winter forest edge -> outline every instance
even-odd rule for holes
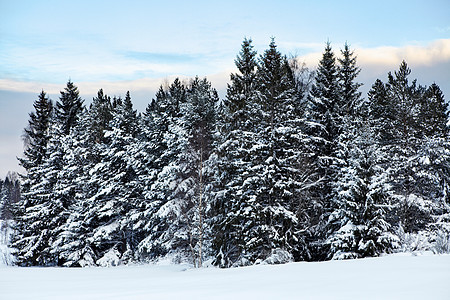
[[[142,114],[134,110],[129,91],[124,98],[110,97],[101,89],[87,108],[75,84],[69,80],[55,104],[41,91],[24,132],[24,152],[19,161],[27,172],[18,178],[11,174],[0,182],[0,209],[2,241],[7,244],[12,258],[5,261],[22,266],[109,266],[169,259],[174,263],[188,262],[197,268],[207,263],[222,267],[368,257],[397,252],[427,251],[450,254],[450,139],[448,106],[438,85],[424,86],[409,78],[411,71],[404,60],[398,70],[388,73],[386,82],[377,79],[364,99],[359,91],[357,58],[346,43],[337,56],[328,41],[315,71],[278,52],[274,38],[265,52],[258,56],[250,39],[245,39],[235,61],[238,72],[231,74],[225,98],[221,99],[206,78],[196,78],[186,81],[176,80],[161,87]]]

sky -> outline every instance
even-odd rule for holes
[[[24,172],[17,164],[17,157],[22,155],[22,134],[39,93],[44,89],[55,102],[69,79],[78,86],[82,97],[88,104],[101,87],[109,95],[124,96],[129,89],[134,105],[141,112],[154,96],[158,86],[177,77],[188,78],[196,76],[207,77],[223,98],[230,73],[235,71],[234,60],[245,37],[250,38],[259,54],[263,53],[273,36],[280,51],[289,56],[296,56],[310,68],[316,67],[326,42],[330,41],[337,56],[346,41],[355,50],[358,64],[362,69],[358,80],[364,84],[361,91],[365,94],[376,79],[386,80],[387,72],[396,70],[403,59],[412,69],[411,79],[417,78],[420,84],[429,85],[435,82],[441,87],[448,101],[450,97],[450,0],[413,1],[344,1],[263,1],[133,1],[102,1],[0,0],[0,179],[10,170]]]

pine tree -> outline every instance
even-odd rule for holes
[[[347,116],[351,115],[355,115],[355,110],[357,110],[361,104],[361,93],[357,90],[363,85],[355,81],[360,72],[360,68],[356,64],[356,56],[354,56],[354,52],[350,50],[348,43],[345,43],[344,50],[341,50],[342,58],[338,58],[339,66],[338,76],[340,81],[341,99],[342,103],[340,109],[342,115]]]
[[[80,98],[78,88],[69,80],[65,89],[59,93],[61,94],[59,101],[56,103],[55,114],[56,119],[62,126],[62,133],[67,136],[70,132],[70,129],[75,125],[78,120],[78,116],[81,111],[83,107],[83,100]]]
[[[92,230],[91,224],[92,216],[92,211],[88,210],[92,193],[91,189],[93,185],[91,181],[92,177],[90,172],[97,162],[96,145],[91,139],[90,132],[88,131],[90,119],[89,113],[85,110],[80,115],[77,124],[71,128],[71,132],[65,141],[65,148],[64,155],[65,167],[61,173],[65,193],[71,194],[72,200],[68,209],[68,215],[64,223],[60,228],[59,233],[52,245],[53,251],[58,254],[60,264],[67,266],[96,266],[97,255],[94,251],[93,247],[88,239]]]
[[[40,165],[45,158],[47,143],[49,139],[49,134],[50,122],[53,111],[53,106],[51,101],[47,98],[46,93],[42,91],[39,96],[38,100],[34,104],[35,112],[30,113],[30,117],[27,128],[25,128],[24,141],[24,158],[19,159],[20,164],[28,171],[32,168]]]
[[[423,230],[431,221],[432,208],[439,202],[435,199],[441,199],[444,193],[435,192],[444,189],[442,183],[446,163],[442,164],[445,159],[436,164],[434,149],[442,149],[443,144],[439,141],[440,137],[445,136],[448,112],[441,96],[436,86],[428,88],[418,85],[415,79],[410,84],[408,76],[412,73],[407,64],[403,60],[398,71],[388,74],[388,83],[384,84],[378,79],[369,93],[369,112],[368,119],[375,125],[374,127],[382,153],[381,157],[386,157],[382,163],[392,188],[392,193],[389,200],[389,215],[391,225],[400,228],[408,233]]]
[[[336,166],[339,162],[336,156],[336,149],[337,141],[342,131],[342,117],[341,113],[343,111],[338,69],[335,56],[328,41],[316,72],[315,81],[313,85],[308,99],[310,104],[306,116],[308,120],[307,134],[311,137],[313,141],[310,152],[314,154],[310,159],[310,167],[312,171],[311,177],[313,182],[309,191],[310,197],[310,203],[308,206],[308,215],[310,219],[310,227],[308,231],[309,248],[311,253],[311,259],[316,260],[320,260],[325,258],[326,249],[323,249],[323,241],[325,238],[325,227],[327,216],[330,212],[330,199],[332,196],[332,188],[336,173]]]
[[[443,93],[437,84],[433,83],[425,92],[422,98],[421,109],[418,117],[420,126],[424,136],[428,137],[435,136],[444,137],[447,135],[449,128],[447,124],[449,115],[448,107],[448,103],[445,102]]]
[[[48,263],[50,259],[45,255],[40,253],[46,246],[48,240],[47,235],[48,231],[34,225],[36,221],[40,222],[42,217],[40,207],[42,201],[37,199],[42,191],[43,165],[50,155],[51,150],[48,150],[48,144],[51,137],[51,121],[53,113],[53,107],[52,103],[46,96],[43,90],[34,104],[35,112],[30,113],[30,118],[28,126],[25,130],[25,143],[24,158],[19,159],[20,164],[24,167],[27,173],[24,179],[22,194],[22,198],[14,207],[14,218],[16,221],[15,229],[16,233],[13,237],[12,242],[12,247],[18,250],[15,255],[19,265],[40,265]]]
[[[9,172],[3,182],[0,178],[0,220],[9,220],[13,219],[13,206],[20,201],[21,196],[20,195],[20,182],[18,178],[18,174],[14,172]]]
[[[104,132],[103,141],[99,146],[102,150],[99,155],[100,160],[94,167],[95,172],[91,172],[91,180],[96,186],[96,193],[92,195],[89,201],[92,217],[91,226],[91,235],[88,239],[98,256],[97,265],[113,265],[132,259],[131,253],[137,245],[128,215],[139,201],[142,193],[142,186],[138,180],[136,171],[133,167],[134,154],[137,141],[135,137],[137,133],[137,114],[133,109],[129,92],[124,100],[116,100],[116,108],[111,111],[112,118]]]
[[[179,219],[174,205],[177,201],[172,201],[175,197],[174,193],[178,176],[178,158],[183,148],[184,139],[184,131],[181,125],[181,107],[186,101],[186,88],[177,77],[168,89],[160,88],[156,95],[156,99],[152,100],[143,116],[142,126],[143,130],[142,153],[143,168],[139,170],[145,170],[145,174],[140,174],[146,187],[145,194],[146,201],[144,207],[135,214],[134,218],[138,220],[136,227],[144,237],[139,245],[138,254],[143,259],[152,259],[165,255],[174,248],[172,241],[173,235],[169,228]]]
[[[93,142],[99,143],[103,141],[104,131],[109,129],[109,123],[112,118],[112,107],[111,98],[104,94],[102,88],[98,92],[97,97],[93,98],[93,102],[90,106],[89,113],[90,120],[89,121],[89,130],[92,136]]]
[[[339,74],[341,90],[341,103],[338,107],[337,115],[342,125],[339,135],[335,140],[333,157],[337,159],[331,167],[334,174],[331,184],[332,188],[330,200],[330,216],[327,222],[326,228],[327,239],[326,244],[330,246],[328,257],[335,259],[343,259],[377,255],[385,251],[389,251],[389,243],[392,242],[389,235],[389,225],[385,219],[385,213],[382,207],[387,194],[379,180],[375,155],[376,151],[373,147],[374,141],[370,128],[363,115],[364,109],[358,88],[362,85],[355,81],[360,70],[356,65],[356,58],[349,49],[348,44],[345,44],[345,48],[341,52],[343,57],[339,61]]]
[[[228,86],[226,98],[223,105],[219,111],[218,128],[221,136],[218,147],[220,176],[216,187],[216,191],[209,215],[214,216],[210,218],[213,233],[212,246],[215,257],[214,263],[222,267],[228,267],[235,264],[243,264],[246,246],[244,240],[245,231],[243,227],[248,217],[242,210],[249,205],[249,197],[253,192],[250,186],[246,184],[252,176],[249,171],[252,163],[251,149],[256,142],[257,136],[254,128],[258,122],[258,117],[260,112],[257,95],[257,66],[256,53],[253,49],[252,40],[244,39],[241,50],[235,61],[240,73],[230,75],[231,82]]]

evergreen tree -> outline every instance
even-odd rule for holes
[[[42,91],[39,96],[38,100],[34,104],[35,111],[29,114],[30,117],[27,128],[25,128],[24,141],[24,158],[19,159],[20,164],[28,171],[35,167],[39,166],[45,158],[47,143],[49,139],[49,134],[50,122],[52,117],[53,107],[52,102],[47,98],[46,93]]]
[[[62,228],[69,216],[69,208],[72,204],[74,199],[76,190],[72,182],[75,178],[71,176],[69,170],[64,167],[68,166],[66,153],[68,150],[67,145],[71,142],[68,134],[66,134],[69,123],[65,117],[63,102],[57,102],[57,112],[49,130],[49,134],[50,138],[47,144],[47,155],[39,167],[34,170],[35,179],[29,190],[23,194],[24,202],[30,203],[25,208],[22,216],[22,220],[25,224],[22,233],[24,243],[17,253],[17,260],[20,265],[40,265],[47,266],[64,264],[64,261],[59,261],[59,249],[54,244],[61,232]],[[73,120],[78,120],[78,114],[73,114],[69,117]],[[67,102],[67,98],[61,97]]]
[[[355,110],[359,109],[361,102],[361,93],[357,90],[363,85],[355,81],[357,77],[360,72],[360,68],[356,64],[356,56],[354,56],[354,52],[350,50],[348,43],[345,43],[344,50],[341,50],[342,58],[338,58],[339,66],[338,76],[340,81],[341,100],[342,102],[340,109],[342,111],[341,114],[345,116],[355,115]]]
[[[109,123],[112,118],[112,107],[111,98],[104,94],[102,88],[98,92],[97,97],[94,98],[89,110],[89,130],[92,136],[92,140],[97,143],[103,142],[104,131],[109,129]]]
[[[308,242],[311,255],[311,259],[316,260],[324,259],[327,251],[323,248],[325,236],[325,227],[327,216],[330,212],[330,208],[333,185],[336,175],[336,167],[339,163],[336,155],[338,139],[342,131],[342,117],[343,107],[341,99],[341,86],[339,80],[338,66],[336,64],[336,59],[332,50],[331,45],[328,41],[316,72],[315,81],[313,85],[308,99],[310,104],[306,116],[308,120],[308,125],[306,129],[307,134],[311,137],[313,142],[309,152],[313,154],[309,160],[309,164],[312,171],[311,176],[313,184],[311,186],[309,191],[310,203],[308,206],[308,215],[310,219],[310,227],[308,230]]]
[[[387,193],[380,181],[375,154],[377,150],[373,148],[374,140],[370,128],[364,118],[362,103],[358,89],[361,85],[355,81],[360,70],[356,65],[356,59],[350,49],[347,43],[342,51],[342,58],[338,60],[340,64],[339,69],[341,103],[336,114],[342,126],[336,139],[335,139],[333,156],[336,160],[331,167],[334,174],[331,184],[332,188],[330,200],[330,216],[327,222],[326,231],[327,239],[326,244],[330,246],[329,258],[342,259],[377,255],[382,252],[390,250],[389,245],[392,240],[389,234],[389,225],[384,218],[386,213],[382,210]]]
[[[418,117],[420,126],[424,136],[429,137],[435,136],[444,137],[446,136],[449,130],[449,126],[447,125],[449,113],[448,108],[448,103],[445,102],[443,93],[437,84],[433,83],[425,92],[422,98],[421,109]]]
[[[325,49],[316,72],[315,81],[311,89],[310,97],[311,107],[311,117],[316,121],[325,126],[322,134],[328,141],[332,141],[336,137],[339,132],[339,120],[336,120],[336,114],[343,108],[339,106],[342,104],[338,68],[335,56],[332,50],[330,42],[327,42]]]
[[[244,39],[241,50],[235,61],[240,73],[230,75],[231,82],[228,86],[226,98],[223,107],[219,112],[218,127],[220,134],[220,139],[218,148],[220,177],[219,176],[214,200],[209,214],[214,217],[210,219],[213,232],[212,249],[215,255],[215,264],[225,268],[235,264],[243,264],[246,246],[244,240],[245,231],[243,227],[249,216],[242,211],[249,205],[250,197],[253,192],[250,186],[246,184],[252,176],[249,171],[252,164],[251,150],[257,139],[257,135],[254,129],[258,121],[258,117],[260,113],[257,95],[257,66],[256,53],[253,49],[252,40]]]
[[[44,248],[47,241],[47,232],[38,226],[34,226],[35,222],[41,220],[39,206],[42,202],[35,198],[41,191],[41,185],[44,173],[43,172],[42,166],[49,156],[48,144],[51,137],[50,131],[53,112],[53,106],[51,101],[47,97],[43,90],[34,104],[35,112],[30,113],[30,118],[28,126],[25,130],[25,143],[24,157],[19,159],[20,164],[24,167],[27,172],[24,181],[22,193],[22,198],[14,207],[14,212],[16,223],[14,228],[16,232],[12,240],[12,247],[19,251],[16,253],[17,263],[21,265],[40,265],[48,263],[48,258],[39,253]]]
[[[90,119],[89,113],[85,109],[80,116],[77,124],[71,128],[71,132],[64,142],[64,156],[65,166],[61,172],[62,186],[64,186],[64,194],[70,194],[72,200],[68,209],[68,214],[64,224],[61,225],[57,236],[52,245],[53,251],[59,258],[59,263],[65,266],[95,266],[98,258],[89,239],[92,230],[91,223],[93,211],[88,210],[92,194],[91,190],[93,186],[92,179],[93,172],[91,172],[97,161],[98,157],[96,150],[98,146],[92,140],[88,130]]]
[[[286,57],[281,55],[276,48],[273,38],[268,48],[261,57],[258,72],[259,86],[258,93],[262,114],[260,124],[255,128],[259,134],[258,139],[259,144],[254,159],[255,164],[254,170],[258,170],[260,178],[259,186],[256,192],[256,204],[258,216],[256,220],[256,226],[250,233],[250,239],[255,228],[258,236],[250,243],[251,251],[257,250],[255,259],[266,259],[273,262],[280,262],[292,259],[302,244],[296,232],[298,220],[296,214],[304,211],[297,211],[300,205],[299,196],[299,191],[305,187],[302,178],[304,171],[296,164],[303,159],[304,134],[301,130],[303,123],[299,109],[299,102],[295,95],[295,85],[292,71]]]
[[[13,219],[13,206],[20,201],[21,196],[20,184],[17,173],[12,172],[8,172],[8,173],[4,181],[0,180],[0,220],[9,220]]]
[[[53,255],[51,250],[51,245],[56,235],[55,231],[63,221],[63,212],[65,208],[56,193],[54,193],[54,189],[58,182],[59,172],[63,166],[60,140],[54,137],[52,128],[52,137],[49,141],[48,146],[48,157],[34,173],[38,179],[34,181],[29,190],[23,194],[23,200],[20,204],[23,212],[19,219],[19,233],[20,239],[16,241],[14,245],[18,250],[16,254],[17,263],[22,266],[54,266],[58,264],[57,256]]]
[[[70,129],[75,125],[78,120],[79,113],[80,113],[83,107],[83,100],[80,98],[78,88],[69,80],[65,89],[59,93],[61,94],[59,101],[56,103],[55,114],[56,120],[61,124],[62,128],[62,133],[67,136],[70,132]]]
[[[74,115],[74,119],[79,121],[73,123],[68,135],[64,135],[65,122],[57,123],[54,143],[53,156],[54,162],[49,161],[48,177],[52,173],[53,179],[48,178],[47,182],[52,183],[53,194],[48,204],[53,208],[55,222],[52,226],[50,243],[51,253],[59,265],[74,266],[95,264],[102,253],[96,249],[90,239],[96,226],[94,217],[96,212],[91,210],[97,207],[92,203],[96,201],[95,196],[104,185],[99,180],[99,167],[105,154],[105,130],[109,129],[109,123],[112,117],[112,107],[111,100],[100,90],[90,107],[88,111],[82,110],[83,114]],[[76,228],[69,223],[77,224],[82,228]],[[75,242],[82,235],[83,239]]]
[[[442,191],[444,185],[437,183],[445,180],[441,176],[446,173],[444,160],[436,164],[432,160],[434,149],[442,149],[443,144],[438,141],[440,137],[445,136],[448,112],[437,86],[433,86],[427,89],[417,84],[416,79],[410,83],[408,77],[411,71],[404,60],[400,66],[398,71],[388,74],[388,83],[384,84],[378,80],[374,85],[369,93],[369,119],[373,124],[377,124],[375,128],[384,160],[383,165],[392,187],[392,194],[389,200],[390,206],[390,222],[393,226],[400,227],[406,232],[416,232],[424,229],[431,220],[432,207],[438,203],[437,199],[442,199],[443,193],[437,191]]]
[[[181,112],[180,108],[186,101],[186,88],[177,77],[168,89],[160,88],[156,95],[156,99],[152,100],[144,113],[142,125],[143,131],[142,153],[143,169],[146,173],[141,175],[146,186],[145,193],[146,202],[143,208],[135,214],[134,218],[138,220],[136,227],[144,237],[139,246],[138,254],[144,259],[152,259],[166,254],[173,249],[171,242],[172,233],[168,229],[177,217],[171,213],[177,178],[177,163],[184,141],[184,132],[180,122]]]
[[[377,146],[366,123],[360,120],[357,127],[352,127],[340,140],[338,156],[341,161],[333,187],[333,197],[331,201],[331,213],[327,225],[327,233],[328,237],[326,242],[330,248],[328,257],[334,259],[342,259],[357,258],[369,256],[376,256],[382,253],[388,253],[398,246],[398,239],[392,233],[392,228],[386,220],[387,212],[385,208],[391,191],[387,188],[388,183],[384,169],[378,163],[378,151]]]
[[[138,180],[133,160],[137,141],[135,137],[137,133],[137,114],[133,109],[129,92],[123,101],[116,101],[117,107],[111,111],[112,118],[104,132],[103,141],[99,146],[100,150],[100,160],[90,172],[91,181],[96,188],[89,201],[88,212],[91,216],[91,235],[88,239],[98,257],[96,263],[100,265],[115,265],[132,259],[132,252],[137,245],[132,229],[133,225],[127,217],[140,200],[142,192],[142,186]]]
[[[209,161],[212,151],[212,133],[214,128],[215,112],[215,105],[218,99],[217,93],[206,79],[201,80],[197,78],[191,82],[186,92],[186,101],[180,105],[181,115],[169,128],[168,142],[176,144],[169,144],[169,149],[172,148],[174,160],[164,167],[154,184],[156,194],[161,193],[161,188],[165,189],[164,193],[165,199],[159,203],[152,217],[153,233],[142,242],[142,251],[153,252],[158,252],[162,255],[169,253],[176,256],[180,259],[188,259],[197,266],[202,266],[205,236],[205,207],[209,200],[207,191],[210,187],[210,182],[208,178],[208,169]]]

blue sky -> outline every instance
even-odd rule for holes
[[[337,52],[347,40],[356,51],[362,71],[359,80],[365,84],[363,91],[367,90],[376,78],[385,80],[387,71],[396,69],[402,59],[406,59],[413,71],[412,76],[427,85],[435,82],[440,85],[446,96],[450,98],[450,1],[434,1],[220,1],[42,1],[0,0],[0,179],[9,170],[19,170],[15,158],[22,151],[20,136],[39,92],[44,88],[55,102],[69,77],[78,87],[88,103],[100,87],[111,95],[123,95],[129,89],[137,109],[143,110],[160,84],[175,77],[207,76],[223,96],[230,71],[234,70],[234,60],[244,37],[252,37],[257,52],[262,53],[273,35],[282,52],[298,56],[312,68],[316,65],[326,41],[330,40]]]

